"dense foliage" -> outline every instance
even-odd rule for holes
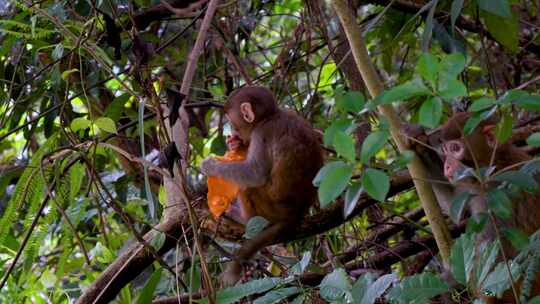
[[[453,112],[466,111],[473,113],[463,132],[468,133],[483,120],[498,115],[495,136],[502,143],[515,136],[515,132],[529,126],[531,131],[518,144],[535,152],[540,145],[538,114],[540,107],[540,7],[538,1],[480,0],[351,1],[372,59],[387,89],[377,97],[370,98],[353,58],[349,44],[331,4],[323,1],[221,1],[212,22],[186,100],[180,98],[181,85],[208,1],[110,0],[0,1],[0,303],[73,303],[116,261],[119,265],[99,290],[119,289],[115,303],[150,303],[157,298],[207,301],[209,275],[218,303],[250,302],[261,303],[375,303],[376,299],[399,303],[422,303],[444,294],[448,301],[466,303],[475,301],[475,292],[498,296],[520,277],[518,295],[523,303],[540,303],[540,298],[531,299],[530,288],[540,261],[540,237],[512,229],[502,231],[521,252],[514,260],[499,260],[499,240],[480,248],[475,246],[474,235],[483,225],[471,219],[466,228],[451,222],[460,218],[467,203],[467,194],[454,198],[447,223],[455,238],[451,252],[449,269],[456,284],[452,285],[444,278],[435,243],[411,182],[403,175],[413,151],[398,152],[390,137],[388,121],[376,112],[377,105],[394,104],[403,122],[420,125],[429,131],[438,128]],[[326,163],[313,182],[318,188],[319,206],[310,211],[313,221],[296,236],[284,236],[288,243],[267,248],[250,263],[242,285],[218,289],[225,251],[233,251],[233,237],[215,232],[215,224],[205,209],[206,183],[197,166],[210,154],[223,155],[229,128],[219,107],[234,88],[249,84],[265,85],[274,91],[282,106],[298,112],[323,133],[323,143],[328,152]],[[184,101],[189,124],[189,152],[186,157],[185,184],[197,210],[197,226],[188,218],[186,208],[169,203],[172,195],[162,183],[168,168],[158,168],[158,155],[170,141],[168,109]],[[511,218],[514,192],[539,190],[533,176],[540,168],[536,160],[497,173],[489,168],[467,168],[460,177],[473,176],[486,183],[494,179],[503,185],[488,192],[489,215]],[[148,251],[147,265],[136,259],[117,260],[132,251],[138,243]],[[245,237],[254,237],[265,225],[264,218],[250,220]],[[171,218],[163,215],[172,209],[183,210]]]

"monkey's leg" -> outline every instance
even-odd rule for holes
[[[250,258],[258,251],[271,244],[284,229],[287,224],[280,222],[272,225],[261,232],[253,238],[244,242],[241,247],[237,250],[236,255],[237,259],[230,262],[226,267],[221,279],[222,283],[226,286],[232,286],[239,280],[242,272],[242,267],[241,262]]]

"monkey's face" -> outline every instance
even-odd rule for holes
[[[227,118],[231,127],[231,138],[239,139],[244,145],[248,145],[250,140],[251,132],[251,126],[247,123],[237,114],[233,111],[229,111],[226,115]]]
[[[461,161],[465,160],[464,159],[465,153],[465,148],[463,144],[460,140],[452,140],[442,143],[442,152],[444,156],[445,161],[444,162],[444,175],[448,180],[452,182],[454,175],[462,166]]]

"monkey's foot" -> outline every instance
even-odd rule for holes
[[[239,263],[235,262],[232,262],[227,265],[225,270],[222,274],[221,276],[221,280],[223,287],[227,287],[235,285],[239,280],[241,276],[242,271],[242,267]]]

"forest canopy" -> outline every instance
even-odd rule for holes
[[[419,0],[302,1],[130,0],[0,0],[0,303],[430,303],[485,303],[497,297],[506,303],[540,303],[540,208],[538,155],[540,146],[540,2],[531,0]],[[272,92],[280,106],[311,124],[324,151],[324,165],[309,182],[318,195],[308,212],[251,258],[242,261],[242,280],[234,286],[225,286],[220,278],[226,263],[234,259],[238,245],[263,234],[270,220],[256,215],[243,226],[227,216],[214,217],[207,207],[208,180],[200,166],[206,158],[224,155],[228,137],[235,131],[222,107],[236,89],[262,85]],[[283,173],[283,182],[294,178]]]

